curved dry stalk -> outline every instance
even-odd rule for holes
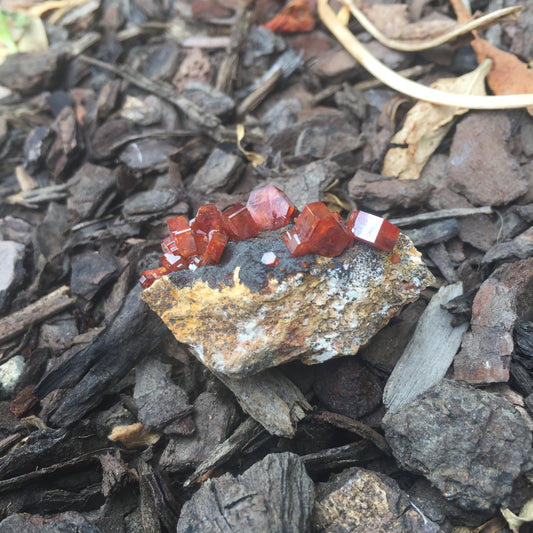
[[[328,0],[318,0],[317,5],[320,19],[346,49],[362,66],[383,83],[393,89],[412,98],[440,105],[460,107],[472,109],[509,109],[533,106],[533,94],[524,94],[500,96],[483,96],[455,94],[437,90],[417,83],[402,77],[382,63],[366,50],[363,46],[348,29],[339,22],[335,13],[328,4]]]
[[[354,0],[342,0],[349,9],[352,14],[363,28],[382,44],[392,49],[409,52],[414,52],[428,49],[439,46],[468,33],[474,30],[482,29],[498,22],[503,18],[515,15],[522,10],[522,6],[514,6],[497,10],[491,13],[459,25],[443,34],[434,38],[422,41],[418,40],[404,40],[390,39],[377,28],[355,4]]]

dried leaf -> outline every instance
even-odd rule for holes
[[[533,70],[529,69],[527,64],[522,62],[514,55],[503,51],[495,47],[483,39],[479,37],[476,31],[472,31],[474,38],[470,44],[475,51],[478,63],[480,63],[489,58],[492,62],[492,68],[487,77],[488,85],[495,95],[526,94],[533,93]],[[463,22],[471,19],[471,14],[461,0],[450,0],[459,22]],[[533,116],[533,105],[526,108],[528,113]]]
[[[516,515],[508,509],[502,509],[501,512],[508,524],[513,533],[519,533],[520,528],[524,523],[533,521],[533,499],[531,499],[523,506],[518,516]]]
[[[156,444],[160,438],[160,435],[156,433],[152,433],[145,429],[142,423],[137,423],[126,426],[116,426],[108,437],[112,441],[119,441],[127,448],[133,448],[146,446]]]
[[[386,176],[392,176],[401,179],[418,179],[423,168],[428,160],[452,126],[454,117],[468,112],[467,108],[438,106],[425,102],[418,102],[408,113],[402,128],[391,140],[391,144],[408,145],[404,147],[396,147],[389,149],[385,157],[382,174]],[[431,85],[432,88],[453,93],[483,95],[485,94],[484,80],[491,66],[490,61],[486,61],[473,71],[458,78],[443,78],[438,80]]]
[[[533,93],[523,94],[485,96],[473,95],[460,95],[431,88],[405,78],[389,68],[370,53],[355,36],[351,33],[349,29],[340,22],[336,14],[329,5],[328,0],[317,0],[317,6],[320,19],[324,24],[346,49],[365,69],[383,83],[392,89],[416,99],[425,101],[440,105],[464,107],[471,109],[513,109],[533,106]],[[352,0],[343,0],[348,3]]]
[[[245,135],[245,129],[243,124],[237,124],[236,129],[237,145],[239,149],[252,164],[254,168],[264,163],[265,162],[265,158],[259,154],[254,152],[245,150],[242,146],[241,143]]]
[[[277,33],[285,33],[308,32],[313,30],[315,25],[315,21],[308,4],[306,0],[294,0],[286,5],[281,12],[277,14],[274,18],[263,26]]]

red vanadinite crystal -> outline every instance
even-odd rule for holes
[[[168,220],[167,223],[169,230],[178,248],[178,254],[188,257],[197,253],[197,247],[194,235],[185,216],[178,216]]]
[[[361,211],[355,211],[350,214],[347,224],[347,228],[355,238],[362,241],[370,244],[386,252],[392,252],[394,248],[401,230],[389,222],[377,216]]]
[[[245,240],[257,236],[259,230],[250,213],[246,207],[241,204],[237,204],[228,208],[222,213],[223,229],[232,240]]]
[[[298,217],[298,211],[285,194],[275,186],[271,185],[251,192],[247,205],[237,204],[221,213],[214,204],[207,204],[199,208],[196,217],[189,223],[184,216],[173,217],[167,221],[171,235],[162,241],[161,246],[164,254],[161,258],[162,267],[143,272],[139,281],[143,288],[148,288],[158,279],[171,272],[188,268],[192,270],[205,265],[213,265],[218,263],[229,239],[240,241],[255,237],[260,231],[278,229],[294,221],[295,227],[286,231],[282,239],[293,258],[312,253],[333,258],[341,254],[347,246],[352,244],[354,237],[387,252],[392,252],[401,230],[382,218],[360,211],[351,212],[346,228],[339,213],[330,211],[323,202],[315,202],[307,205]],[[274,252],[265,252],[260,260],[267,266],[275,266],[280,263]],[[397,263],[402,260],[398,254],[391,254],[391,263]],[[307,262],[302,262],[302,269],[309,266]]]
[[[289,229],[284,235],[282,240],[293,257],[299,257],[307,254],[312,253],[310,248],[308,244],[302,242],[295,229]]]
[[[139,282],[142,288],[145,289],[151,286],[156,280],[161,278],[164,275],[168,273],[166,267],[160,267],[152,269],[142,272],[140,277]]]
[[[184,257],[180,255],[170,254],[167,253],[160,257],[161,264],[166,268],[168,272],[170,272],[184,269],[188,267],[189,263]]]
[[[226,234],[221,231],[217,230],[211,230],[209,233],[208,244],[206,249],[200,262],[198,266],[213,265],[218,263],[226,245],[228,238]]]
[[[295,222],[295,229],[303,244],[307,245],[313,253],[329,257],[335,257],[341,254],[347,246],[353,242],[353,239],[339,220],[339,215],[331,212],[323,202],[315,202],[306,205],[302,212]]]
[[[295,207],[285,194],[279,189],[272,185],[270,185],[251,192],[247,203],[247,207],[253,219],[258,227],[259,231],[278,229],[290,223],[298,212]]]
[[[176,244],[172,236],[169,236],[164,239],[163,240],[161,244],[162,251],[166,254],[173,254],[177,255],[179,254],[177,245]]]

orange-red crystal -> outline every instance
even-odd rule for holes
[[[279,189],[272,185],[265,187],[251,192],[247,204],[248,209],[259,230],[260,231],[278,229],[292,222],[292,220],[298,213],[296,208],[285,194]]]
[[[303,245],[308,247],[311,252],[320,255],[330,257],[335,257],[341,254],[347,246],[351,244],[353,240],[341,221],[339,222],[338,214],[331,212],[323,202],[315,202],[306,205],[302,212],[295,222],[295,229],[298,236]]]
[[[161,247],[164,254],[161,258],[161,267],[142,272],[139,282],[143,288],[148,288],[154,281],[171,272],[188,268],[192,270],[202,266],[218,264],[228,240],[240,241],[255,237],[259,231],[278,229],[294,221],[295,227],[284,232],[283,241],[293,258],[312,253],[329,257],[335,257],[341,254],[345,248],[353,243],[354,238],[371,244],[384,251],[392,252],[401,230],[380,217],[359,211],[352,212],[345,227],[338,212],[331,212],[323,202],[315,202],[306,205],[301,214],[282,191],[271,185],[251,192],[247,205],[237,204],[221,213],[214,204],[206,204],[200,207],[194,219],[189,222],[185,216],[174,217],[166,221],[171,235],[162,240]],[[271,252],[266,252],[261,259],[266,266],[277,266],[280,260]],[[393,253],[392,264],[398,260]]]
[[[228,208],[222,213],[223,227],[229,238],[233,240],[245,240],[257,236],[259,230],[248,209],[243,204],[237,204]]]
[[[401,230],[389,222],[375,215],[360,211],[355,211],[350,214],[347,224],[347,228],[356,239],[370,244],[386,252],[392,253]]]

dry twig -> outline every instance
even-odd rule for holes
[[[488,96],[462,95],[450,93],[433,89],[404,78],[386,66],[368,52],[350,31],[339,20],[335,13],[328,4],[328,0],[318,0],[317,5],[320,18],[326,26],[353,57],[374,76],[391,88],[415,99],[429,102],[439,105],[462,107],[472,109],[512,109],[533,106],[533,94],[523,94],[500,96]]]

